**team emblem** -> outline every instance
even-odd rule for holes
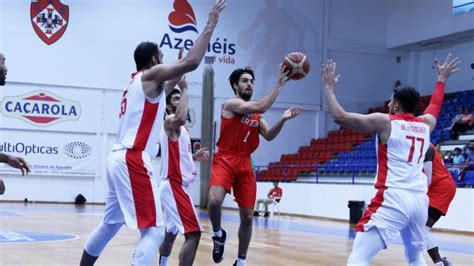
[[[33,28],[40,39],[47,44],[50,45],[60,39],[66,30],[69,23],[69,7],[61,3],[60,0],[37,0],[31,2],[31,6],[30,10],[31,20]]]

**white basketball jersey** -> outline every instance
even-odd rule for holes
[[[422,172],[425,153],[429,149],[430,133],[429,126],[425,123],[423,119],[415,117],[411,114],[397,114],[395,115],[390,115],[391,125],[391,132],[386,144],[378,143],[378,135],[376,139],[377,143],[376,147],[378,164],[375,188],[396,188],[422,192],[426,192],[427,188],[427,182],[425,174]]]
[[[147,97],[144,92],[142,84],[142,79],[143,70],[132,75],[132,77],[130,81],[123,91],[120,114],[120,121],[116,143],[113,148],[114,150],[127,149],[139,151],[146,151],[152,158],[156,156],[159,148],[158,142],[159,133],[162,127],[165,115],[166,103],[166,97],[164,91],[157,97],[152,99]]]
[[[182,125],[180,135],[177,141],[173,141],[167,136],[166,132],[163,128],[160,134],[161,156],[161,164],[160,175],[162,179],[170,179],[170,181],[176,181],[181,184],[187,186],[195,180],[196,176],[196,171],[193,160],[190,136],[188,130]]]

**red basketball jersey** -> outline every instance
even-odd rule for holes
[[[435,184],[441,180],[446,179],[452,181],[452,179],[447,169],[442,160],[438,150],[434,147],[434,155],[432,163],[432,174],[431,185]]]
[[[260,115],[256,114],[242,115],[236,114],[233,118],[227,119],[221,116],[221,124],[219,140],[216,145],[220,148],[218,149],[249,154],[253,153],[259,145],[259,135],[260,123],[259,125]]]

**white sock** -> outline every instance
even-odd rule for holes
[[[168,261],[169,257],[165,256],[161,256],[160,259],[160,261],[159,266],[168,266]]]
[[[235,265],[240,266],[246,266],[246,261],[245,259],[237,258],[237,264]]]
[[[218,238],[222,237],[222,229],[220,229],[216,232],[213,231],[213,237],[220,237]]]

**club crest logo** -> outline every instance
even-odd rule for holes
[[[37,0],[31,2],[31,6],[30,10],[31,20],[33,28],[40,39],[47,44],[50,45],[60,39],[65,32],[69,23],[69,7],[61,3],[60,0]]]
[[[34,91],[25,95],[17,96],[10,96],[4,97],[0,103],[0,112],[6,117],[16,118],[27,122],[37,126],[48,126],[55,123],[67,121],[74,121],[80,119],[81,109],[80,102],[65,99],[46,91]]]
[[[192,7],[187,0],[175,0],[173,4],[174,11],[170,13],[168,18],[169,22],[169,26],[172,31],[176,33],[181,33],[187,31],[193,31],[198,33],[196,26],[197,24],[195,15]]]

